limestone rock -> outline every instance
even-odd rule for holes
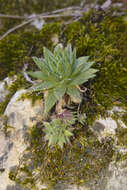
[[[105,190],[126,190],[127,188],[127,166],[126,168],[127,164],[127,159],[126,161],[119,163],[110,163],[109,167],[109,171],[107,171],[111,174],[108,177],[107,184]]]
[[[107,118],[101,118],[95,121],[92,127],[91,128],[92,130],[97,136],[100,141],[104,138],[108,137],[106,136],[111,136],[115,135],[115,132],[117,128],[117,124],[116,121],[109,117]]]
[[[16,80],[16,76],[12,76],[14,77],[9,77],[5,78],[1,83],[0,81],[0,102],[4,101],[5,96],[9,93],[8,88],[9,87],[10,87],[12,83]]]
[[[21,90],[16,92],[16,93],[12,98],[7,106],[4,114],[7,116],[7,125],[12,127],[10,132],[8,136],[5,135],[3,131],[4,131],[4,127],[2,121],[0,123],[0,148],[0,159],[0,190],[18,189],[17,190],[21,189],[22,188],[16,187],[15,187],[14,183],[10,180],[9,180],[8,176],[10,168],[11,168],[19,164],[19,161],[20,157],[27,146],[27,135],[28,129],[34,125],[37,121],[38,117],[41,116],[43,109],[43,104],[41,100],[36,101],[35,105],[33,106],[32,107],[32,102],[30,99],[20,100],[19,99],[22,94],[26,92],[26,90]]]

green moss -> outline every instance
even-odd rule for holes
[[[13,0],[13,4],[12,2],[11,5],[9,0],[1,0],[1,4],[0,11],[2,13],[11,14],[20,15],[24,15],[24,13],[30,14],[37,13],[43,13],[44,11],[48,12],[46,11],[56,10],[57,8],[61,8],[70,6],[78,4],[82,1],[80,0],[69,0],[71,1],[65,0],[66,1],[58,0],[51,0],[53,1],[47,0],[43,0],[43,2],[40,0],[39,0],[36,2],[33,0],[23,0],[22,2],[19,0]]]
[[[43,46],[45,46],[52,50],[54,48],[52,40],[52,35],[57,34],[60,42],[61,40],[65,45],[69,42],[73,44],[73,46],[77,48],[77,56],[90,55],[91,60],[95,59],[95,68],[98,68],[99,71],[94,81],[84,85],[88,87],[89,91],[85,98],[87,99],[83,104],[84,110],[87,114],[90,123],[95,119],[96,115],[100,114],[104,115],[106,109],[111,109],[113,105],[117,105],[126,107],[126,97],[127,91],[126,84],[127,80],[126,75],[126,66],[127,58],[126,54],[127,42],[127,25],[122,17],[117,17],[111,16],[110,12],[105,14],[102,12],[94,12],[91,10],[87,14],[83,15],[83,18],[78,22],[74,22],[66,26],[62,26],[58,23],[44,25],[44,26],[40,32],[33,31],[33,33],[27,32],[19,32],[15,35],[11,34],[0,42],[1,54],[0,52],[1,66],[0,75],[2,79],[7,73],[11,71],[15,72],[20,70],[25,62],[29,63],[29,67],[32,69],[34,66],[33,62],[31,58],[33,56],[42,57],[42,52]]]
[[[47,24],[43,26],[42,30],[40,32],[40,36],[43,41],[43,45],[47,47],[51,50],[53,50],[54,46],[53,48],[53,42],[52,38],[54,34],[57,34],[59,36],[61,31],[61,27],[60,23],[50,23],[52,24]]]
[[[89,91],[85,98],[86,100],[84,107],[85,111],[86,112],[90,123],[91,118],[91,114],[94,117],[99,114],[104,115],[106,110],[111,109],[114,104],[119,106],[126,107],[127,105],[126,97],[127,91],[127,86],[126,88],[127,80],[126,74],[127,68],[127,55],[126,51],[127,47],[127,25],[122,17],[114,17],[111,12],[105,14],[102,12],[95,12],[91,11],[85,15],[81,20],[81,22],[76,22],[71,24],[67,26],[64,32],[65,40],[66,38],[66,43],[71,42],[73,46],[77,48],[78,56],[86,55],[90,56],[91,60],[95,60],[95,66],[99,71],[96,78],[94,80],[90,85],[86,84],[84,85],[89,88]]]
[[[3,127],[2,129],[6,137],[8,137],[10,133],[11,130],[15,128],[14,127],[9,125],[8,124],[8,119],[7,115],[3,115],[2,117],[2,121]]]
[[[14,172],[12,171],[10,171],[9,174],[9,179],[13,181],[14,181],[16,177]]]
[[[72,145],[66,145],[62,151],[57,147],[48,148],[47,144],[43,141],[44,137],[43,128],[42,124],[38,124],[38,125],[32,128],[30,132],[30,146],[27,150],[22,159],[21,167],[18,165],[17,172],[17,176],[21,178],[22,170],[22,165],[25,165],[26,173],[32,168],[32,172],[36,171],[38,174],[38,179],[42,184],[45,183],[52,189],[57,182],[58,181],[64,183],[81,185],[89,182],[94,179],[98,179],[101,171],[106,168],[112,159],[113,152],[112,145],[112,141],[100,143],[95,137],[88,129],[84,131],[85,130],[81,126],[77,126],[74,132],[75,136],[71,141]],[[35,178],[31,176],[31,177],[36,185],[36,176]],[[22,184],[22,181],[19,183]],[[24,177],[27,178],[27,176]]]
[[[123,127],[119,128],[117,132],[118,144],[120,146],[127,147],[127,128],[121,128]]]
[[[0,79],[2,79],[8,75],[10,73],[17,73],[21,71],[25,63],[29,64],[30,68],[33,68],[33,65],[32,56],[35,56],[42,57],[43,47],[44,46],[45,46],[51,49],[53,48],[52,36],[55,34],[59,34],[60,30],[60,25],[55,23],[53,24],[46,24],[40,32],[33,31],[31,34],[31,31],[23,32],[17,32],[17,34],[11,34],[9,35],[5,38],[0,41],[0,50],[1,48],[0,55],[0,68],[1,66],[0,73]]]
[[[47,0],[39,0],[36,1],[32,0],[22,0],[24,1],[17,0],[13,0],[13,3],[10,3],[10,0],[1,0],[0,3],[0,13],[8,15],[17,15],[22,16],[27,15],[38,14],[54,10],[61,8],[67,7],[70,6],[79,4],[82,1],[80,0],[69,0],[71,1],[65,0],[66,1],[58,0],[51,0],[53,1]],[[0,35],[2,35],[6,32],[11,28],[18,25],[19,24],[21,24],[22,20],[23,19],[16,19],[2,18],[1,21],[0,31]],[[19,29],[19,30],[24,31],[24,30],[28,30],[29,27],[30,31],[32,27],[32,29],[34,28],[29,25],[26,25],[26,26]]]
[[[57,33],[59,37],[59,41],[66,45],[69,41],[75,47],[77,48],[77,55],[80,56],[89,55],[91,60],[95,60],[95,64],[94,67],[98,69],[97,77],[84,85],[88,89],[83,95],[83,100],[81,108],[82,112],[85,112],[87,116],[87,122],[85,123],[85,127],[79,125],[75,126],[74,135],[71,140],[71,145],[66,145],[62,152],[57,146],[49,148],[48,147],[44,140],[43,126],[40,122],[30,130],[30,146],[27,150],[22,159],[22,163],[18,167],[15,179],[18,183],[27,187],[30,185],[30,179],[32,184],[36,184],[36,176],[31,175],[26,171],[38,172],[38,178],[42,183],[46,183],[52,188],[59,181],[64,183],[77,184],[79,185],[88,183],[92,180],[96,180],[100,177],[102,170],[106,169],[113,158],[114,154],[112,144],[113,142],[108,140],[100,143],[87,127],[90,124],[100,115],[105,116],[107,115],[107,110],[112,108],[115,104],[124,108],[127,108],[127,86],[126,88],[127,80],[126,74],[127,68],[127,24],[122,17],[114,17],[112,12],[104,13],[103,11],[96,12],[90,11],[89,13],[85,14],[81,20],[77,22],[74,22],[65,26],[61,26],[58,24],[46,24],[39,34],[37,33],[35,46],[33,41],[33,50],[29,56],[26,55],[26,59],[29,59],[32,55],[41,56],[43,44],[51,50],[53,49],[52,35]],[[120,128],[117,134],[119,145],[126,146],[127,130]],[[25,179],[22,175],[22,166],[26,167],[25,174]],[[126,114],[124,114],[120,117],[126,122]],[[29,61],[32,69],[35,69],[31,61]],[[27,176],[29,180],[24,182]]]
[[[34,107],[35,102],[38,100],[42,100],[43,96],[41,93],[39,94],[35,92],[27,92],[23,94],[22,94],[20,98],[19,99],[19,100],[30,99],[32,100],[32,104]]]

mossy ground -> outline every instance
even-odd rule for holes
[[[71,140],[71,145],[66,145],[62,151],[57,147],[48,148],[46,143],[42,140],[44,136],[42,124],[39,124],[32,129],[30,133],[30,149],[28,148],[28,153],[24,154],[21,165],[15,171],[10,173],[10,178],[20,184],[34,190],[37,177],[42,183],[46,182],[49,186],[53,185],[59,181],[78,184],[83,184],[93,179],[99,178],[102,170],[108,166],[113,157],[112,140],[100,143],[92,133],[88,129],[87,125],[92,123],[95,118],[99,115],[106,116],[107,112],[106,111],[116,105],[123,107],[126,111],[127,105],[127,44],[127,23],[122,16],[118,17],[114,16],[112,9],[105,13],[101,10],[97,12],[91,10],[78,21],[67,25],[62,25],[61,23],[45,24],[41,31],[33,30],[35,31],[26,30],[9,35],[4,39],[0,41],[0,64],[1,68],[0,73],[0,79],[3,79],[10,72],[20,72],[26,62],[29,64],[29,69],[34,70],[36,69],[31,58],[33,56],[41,57],[43,46],[47,47],[52,51],[54,47],[52,40],[52,36],[57,33],[59,41],[66,45],[69,41],[77,50],[77,56],[89,55],[91,60],[95,61],[94,67],[99,70],[95,79],[88,82],[84,85],[87,89],[83,96],[83,100],[81,110],[86,113],[87,117],[86,125],[84,126],[79,125],[75,126],[74,136]],[[117,137],[123,141],[119,141],[120,145],[126,144],[126,138],[127,130],[121,130]],[[123,121],[126,122],[126,113],[122,117]],[[38,176],[34,176],[34,171],[38,172]]]
[[[81,185],[89,183],[92,179],[96,180],[100,177],[102,170],[106,168],[112,159],[113,153],[112,145],[113,141],[112,140],[108,141],[104,141],[103,143],[100,143],[87,127],[82,128],[79,124],[73,133],[75,134],[71,140],[71,145],[66,145],[62,151],[57,146],[48,148],[47,145],[43,139],[44,136],[42,123],[37,125],[33,127],[30,132],[30,145],[23,156],[21,164],[15,171],[10,173],[10,178],[18,182],[19,184],[24,185],[24,179],[26,183],[25,182],[26,187],[33,188],[38,179],[42,184],[46,183],[49,189],[52,189],[54,185],[58,182]],[[29,175],[34,183],[29,183]]]
[[[122,17],[116,17],[111,15],[111,10],[108,14],[101,11],[97,12],[90,11],[90,12],[84,15],[80,21],[65,26],[59,23],[48,24],[43,27],[41,31],[34,30],[33,32],[29,31],[21,32],[20,31],[16,34],[11,34],[4,39],[0,41],[0,64],[1,68],[0,73],[0,79],[2,79],[10,72],[18,72],[22,69],[24,64],[27,63],[29,64],[29,69],[35,69],[35,65],[33,62],[31,57],[34,56],[41,57],[42,55],[43,46],[45,46],[51,50],[54,48],[52,38],[54,34],[58,35],[59,42],[62,42],[65,46],[69,41],[75,47],[77,48],[77,56],[89,55],[91,60],[94,60],[96,64],[93,66],[99,70],[96,78],[92,81],[88,87],[89,93],[90,103],[88,100],[88,94],[85,94],[87,101],[85,101],[84,108],[89,118],[90,118],[89,112],[93,116],[101,113],[104,114],[105,110],[110,109],[113,105],[124,106],[126,109],[127,103],[127,86],[126,88],[127,79],[126,75],[127,69],[127,55],[126,51],[127,45],[127,24]]]

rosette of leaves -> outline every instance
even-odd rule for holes
[[[89,57],[90,56],[85,56],[77,58],[76,57],[76,49],[72,50],[72,48],[70,44],[65,48],[64,49],[59,45],[57,45],[53,53],[46,48],[44,46],[43,52],[44,58],[41,58],[33,57],[33,59],[37,66],[39,67],[40,71],[30,72],[27,73],[36,78],[40,80],[40,81],[36,83],[33,87],[34,91],[48,91],[48,95],[46,96],[45,97],[45,112],[49,112],[51,108],[55,105],[56,102],[62,99],[62,98],[65,94],[69,95],[72,99],[72,102],[74,98],[75,99],[79,102],[81,102],[81,95],[79,90],[79,86],[87,81],[91,78],[95,77],[95,72],[96,74],[97,70],[90,67],[95,63],[93,62],[88,61]]]
[[[54,145],[58,145],[62,150],[64,144],[68,142],[69,142],[69,138],[74,135],[72,133],[72,132],[68,130],[68,128],[73,122],[73,120],[71,124],[70,120],[69,120],[65,122],[60,118],[57,118],[53,120],[49,123],[50,122],[43,122],[45,127],[44,131],[46,135],[45,136],[45,140],[48,141],[48,146]]]

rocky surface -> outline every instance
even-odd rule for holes
[[[21,187],[10,180],[8,176],[10,170],[19,164],[20,158],[23,154],[23,153],[27,146],[28,130],[29,128],[38,122],[41,117],[43,109],[43,104],[41,100],[36,101],[35,105],[33,107],[30,99],[21,100],[20,98],[22,94],[26,93],[26,90],[21,90],[16,92],[16,93],[11,99],[5,110],[4,116],[1,117],[0,122],[0,148],[1,146],[0,153],[0,190],[24,190],[26,189]],[[65,184],[56,184],[55,190],[84,190],[103,190],[101,189],[108,190],[127,190],[127,171],[126,167],[127,163],[126,159],[122,162],[117,163],[113,161],[109,164],[109,166],[102,174],[96,185],[94,181],[87,185],[82,187],[63,185]],[[118,140],[116,136],[116,131],[118,127],[117,122],[110,117],[105,118],[101,118],[95,121],[91,128],[100,142],[107,138],[114,138],[114,148],[116,152],[120,152],[124,155],[127,151],[126,147],[117,146],[117,142]],[[39,184],[39,180],[37,184],[38,190],[46,189],[46,186]],[[118,108],[112,108],[114,109],[108,113],[112,113],[115,110],[121,112],[125,111]],[[126,128],[126,125],[124,123],[123,128]]]
[[[0,102],[4,101],[5,96],[9,93],[8,89],[11,85],[16,79],[16,76],[12,77],[8,77],[4,79],[4,80],[0,82]]]
[[[115,120],[114,120],[110,117],[106,118],[101,118],[97,120],[96,120],[91,128],[92,131],[96,134],[98,139],[100,140],[98,141],[101,141],[108,136],[113,137],[115,135],[115,131],[117,128],[117,124]]]
[[[123,129],[127,127],[121,120],[118,120],[117,122],[110,117],[106,118],[100,118],[100,119],[95,121],[93,126],[92,130],[96,135],[100,142],[107,138],[113,138],[114,140],[114,144],[113,144],[115,152],[116,159],[113,160],[109,165],[109,166],[105,172],[103,178],[101,177],[100,183],[98,187],[96,187],[95,189],[100,190],[102,189],[107,190],[126,190],[127,188],[127,160],[125,155],[127,155],[127,147],[123,145],[124,146],[118,146],[119,142],[119,140],[117,137],[116,132],[118,129],[118,123],[120,124]],[[120,113],[123,112],[125,112],[126,111],[122,109],[117,107],[115,107],[108,113],[113,113],[113,111],[116,111]],[[119,153],[124,157],[123,161],[118,161],[117,158]],[[92,190],[94,189],[94,188],[92,188]]]
[[[108,172],[109,176],[108,174],[107,184],[105,190],[126,190],[127,188],[127,159],[126,161],[118,163],[113,163],[115,162],[110,163]]]
[[[0,189],[3,190],[8,190],[15,189],[20,190],[19,186],[15,187],[14,183],[10,180],[9,180],[8,176],[10,169],[11,168],[19,164],[20,157],[25,149],[26,149],[27,143],[27,137],[28,129],[36,123],[36,119],[40,116],[43,109],[43,106],[42,101],[37,101],[35,105],[33,107],[31,100],[27,99],[23,100],[18,100],[21,96],[21,95],[27,91],[23,90],[19,90],[21,91],[17,91],[10,101],[5,111],[4,115],[6,115],[6,123],[5,121],[5,117],[1,117],[0,126],[0,177]],[[5,133],[5,128],[7,133],[6,135]]]

